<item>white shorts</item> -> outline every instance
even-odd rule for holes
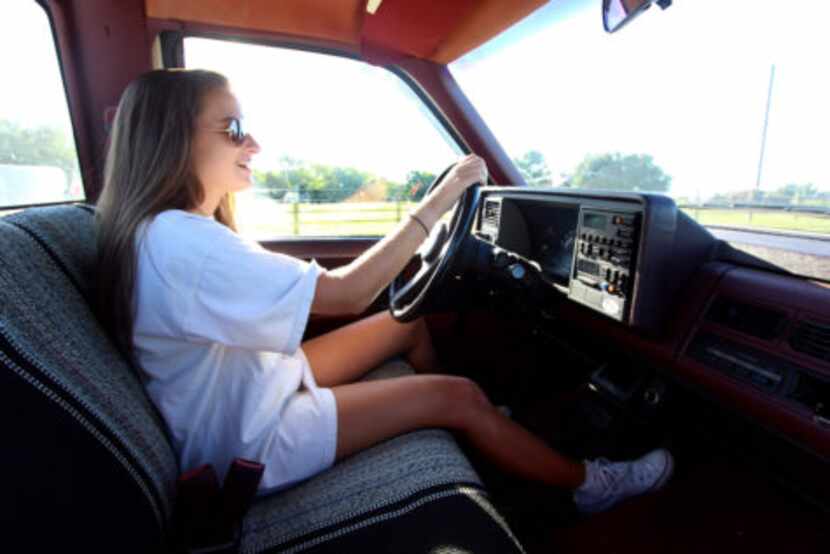
[[[266,459],[262,460],[266,468],[257,494],[267,494],[285,488],[310,477],[332,466],[335,460],[337,436],[337,411],[335,397],[330,388],[318,388],[306,361],[306,370],[303,376],[303,387],[286,401],[281,410],[277,424],[277,430],[268,446]]]

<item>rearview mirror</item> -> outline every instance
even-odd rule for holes
[[[614,32],[620,28],[650,7],[653,1],[663,9],[667,8],[672,2],[670,0],[603,0],[603,24],[606,31],[610,33]]]

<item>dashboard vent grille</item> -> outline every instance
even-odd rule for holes
[[[786,321],[786,314],[770,309],[735,301],[728,298],[720,297],[714,301],[706,315],[707,320],[714,322],[742,333],[766,340],[773,340],[781,335]]]
[[[789,339],[790,346],[795,350],[809,355],[830,363],[830,323],[821,323],[814,321],[805,321],[798,322]]]
[[[499,223],[501,203],[496,201],[489,200],[485,202],[483,210],[482,225],[485,226],[496,229],[499,227]]]

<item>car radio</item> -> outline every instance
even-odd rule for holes
[[[476,232],[477,238],[499,248],[492,250],[492,265],[498,272],[515,271],[517,275],[535,271],[541,280],[572,300],[617,321],[646,333],[657,335],[662,332],[678,297],[692,273],[713,256],[717,241],[664,195],[647,193],[615,193],[560,190],[518,190],[514,187],[485,187]],[[503,259],[505,253],[511,254],[523,268]]]
[[[637,212],[621,212],[582,208],[580,212],[572,276],[569,287],[569,298],[588,306],[617,320],[627,322],[636,274],[635,267],[640,231],[641,214]]]

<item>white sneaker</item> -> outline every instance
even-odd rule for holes
[[[586,478],[584,483],[574,491],[573,498],[578,510],[583,513],[595,513],[607,510],[617,503],[629,497],[659,490],[669,479],[673,471],[674,463],[671,455],[666,449],[657,449],[636,460],[624,462],[611,462],[602,458],[586,462]]]

